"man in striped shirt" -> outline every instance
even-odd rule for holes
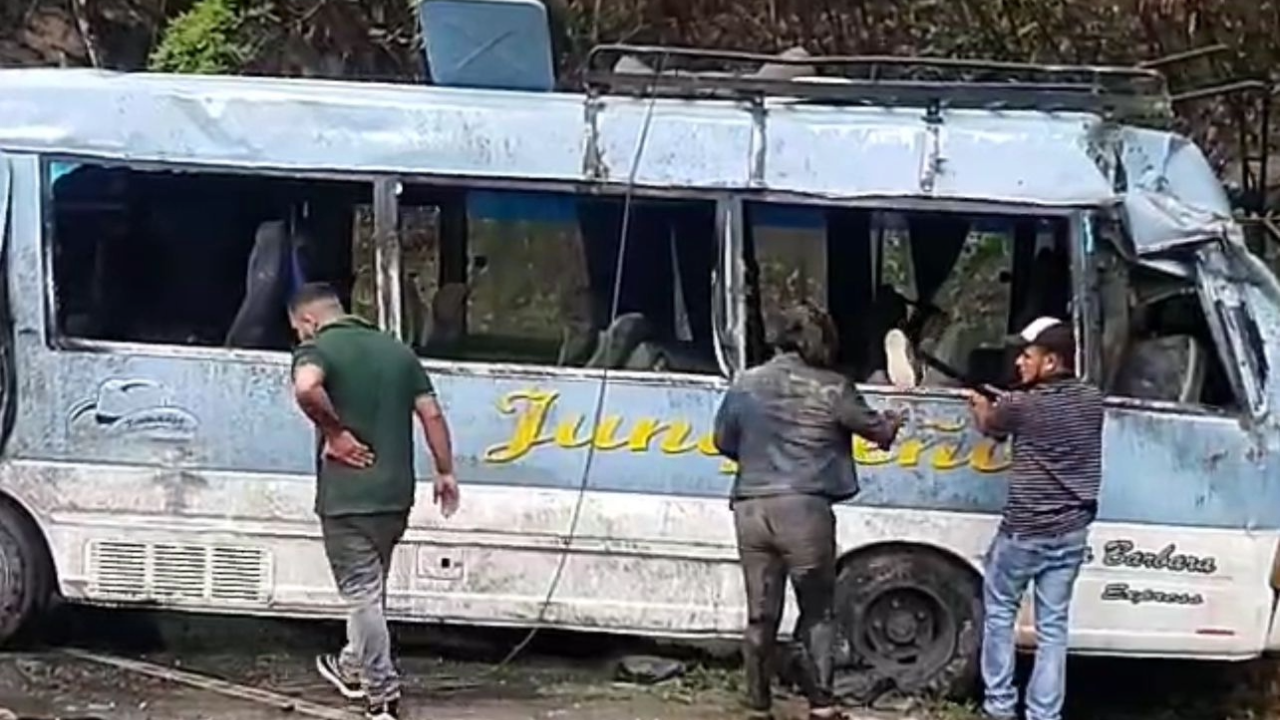
[[[1034,613],[1037,637],[1036,663],[1026,694],[1026,720],[1060,720],[1065,692],[1065,668],[1070,604],[1073,588],[1086,554],[1088,529],[1095,517],[1101,478],[1103,403],[1100,391],[1076,378],[1074,371],[1075,343],[1070,326],[1054,318],[1038,318],[1023,330],[1018,339],[1022,347],[1016,363],[1021,387],[992,401],[980,393],[971,393],[969,398],[976,425],[985,435],[1014,438],[1012,475],[1002,521],[986,557],[984,584],[985,621],[981,665],[985,688],[984,714],[993,719],[1010,720],[1016,716],[1017,692],[1013,685],[1015,619],[1028,585],[1034,583]]]

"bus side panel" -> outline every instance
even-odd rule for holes
[[[1247,657],[1261,651],[1272,606],[1268,577],[1280,516],[1280,487],[1262,475],[1252,457],[1253,440],[1236,419],[1148,409],[1109,407],[1104,430],[1104,477],[1098,520],[1091,533],[1089,558],[1075,589],[1071,645],[1077,652],[1182,654],[1190,656]],[[962,401],[870,391],[872,402],[899,410],[908,420],[894,447],[885,454],[855,442],[864,489],[854,503],[866,510],[842,513],[841,544],[854,549],[865,543],[901,540],[940,547],[978,568],[995,531],[1008,480],[1009,449],[978,437]],[[1024,614],[1024,644],[1032,643],[1030,608]]]
[[[1267,402],[1267,411],[1255,432],[1257,441],[1266,449],[1255,458],[1268,485],[1280,488],[1280,391],[1280,284],[1254,256],[1244,256],[1244,264],[1252,266],[1257,275],[1258,284],[1245,286],[1241,291],[1252,320],[1252,329],[1259,333],[1255,341],[1245,343],[1255,352],[1260,352],[1263,362],[1255,364],[1262,375],[1263,392]],[[1280,652],[1280,603],[1276,603],[1276,591],[1280,589],[1280,544],[1273,544],[1268,575],[1270,582],[1272,609],[1265,649],[1270,652]]]
[[[600,384],[595,380],[512,374],[440,373],[436,381],[455,430],[464,499],[462,512],[446,522],[429,502],[426,482],[391,574],[389,609],[398,618],[485,624],[526,624],[538,618],[555,576],[582,487],[589,443],[596,447],[568,559],[544,619],[556,625],[662,635],[737,635],[745,619],[728,496],[731,468],[710,448],[709,433],[720,388],[611,380],[600,429],[588,432]],[[14,444],[16,458],[5,465],[0,482],[30,495],[47,516],[64,590],[73,599],[110,603],[139,602],[229,612],[313,615],[340,615],[312,512],[312,433],[288,396],[288,358],[252,359],[230,351],[211,358],[113,353],[57,352],[26,346],[34,379],[21,385],[28,398],[52,394],[57,401],[25,403]],[[1146,463],[1152,473],[1109,476],[1090,563],[1079,583],[1071,646],[1079,651],[1239,657],[1258,652],[1265,620],[1258,605],[1269,557],[1258,538],[1224,528],[1174,529],[1151,520],[1178,510],[1179,499],[1152,500],[1151,488],[1186,489],[1201,475],[1178,474],[1171,458]],[[855,502],[838,508],[841,550],[905,541],[934,546],[976,567],[995,527],[1006,469],[999,450],[954,427],[965,411],[960,401],[872,397],[914,413],[898,445],[887,454],[856,446],[866,490]],[[1123,428],[1113,416],[1108,425],[1108,451],[1123,446]],[[1126,495],[1144,489],[1145,504],[1129,508]]]

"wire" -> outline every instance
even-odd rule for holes
[[[591,436],[574,505],[561,554],[534,624],[526,635],[491,671],[495,673],[503,669],[527,648],[543,627],[550,607],[568,561],[571,546],[576,534],[597,449],[594,437],[603,418],[609,381],[610,368],[607,363],[602,371],[592,415]],[[614,277],[610,311],[606,329],[618,319],[621,299],[621,291],[629,234],[632,206],[637,174],[646,144],[656,105],[657,94],[651,92],[636,145],[624,192],[619,245]],[[605,333],[603,357],[608,357],[614,335]],[[653,74],[655,80],[663,71],[666,61],[665,53],[659,60]]]

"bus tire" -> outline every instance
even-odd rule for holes
[[[958,560],[930,548],[902,545],[873,548],[851,555],[842,562],[837,578],[836,613],[838,627],[836,692],[845,698],[868,703],[893,688],[906,695],[960,698],[972,696],[978,679],[982,620],[981,581],[978,574]]]
[[[52,580],[44,546],[28,518],[11,503],[0,497],[0,646],[5,645],[19,633],[47,603]]]

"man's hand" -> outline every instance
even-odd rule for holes
[[[993,404],[1002,400],[1008,397],[1008,392],[989,385],[982,385],[986,393],[971,389],[965,389],[964,394],[971,407],[978,409],[989,409]]]
[[[985,394],[972,389],[966,389],[965,394],[975,423],[979,431],[985,434],[991,434],[991,421],[996,412],[996,404],[1008,399],[1008,394],[990,386],[985,386],[991,395]],[[995,395],[995,401],[991,397]]]
[[[881,415],[888,426],[889,430],[877,445],[881,450],[886,451],[893,445],[900,430],[904,423],[904,417],[901,412],[893,410],[883,410]]]
[[[456,477],[451,473],[438,475],[435,481],[433,497],[434,502],[440,506],[443,516],[449,519],[457,510],[460,503],[460,492]]]
[[[371,449],[359,440],[348,430],[341,431],[325,438],[324,451],[324,456],[348,466],[360,469],[367,468],[373,465],[375,457]]]
[[[972,389],[964,389],[964,396],[969,405],[976,411],[984,410],[990,407],[992,403],[991,399],[982,393]]]

